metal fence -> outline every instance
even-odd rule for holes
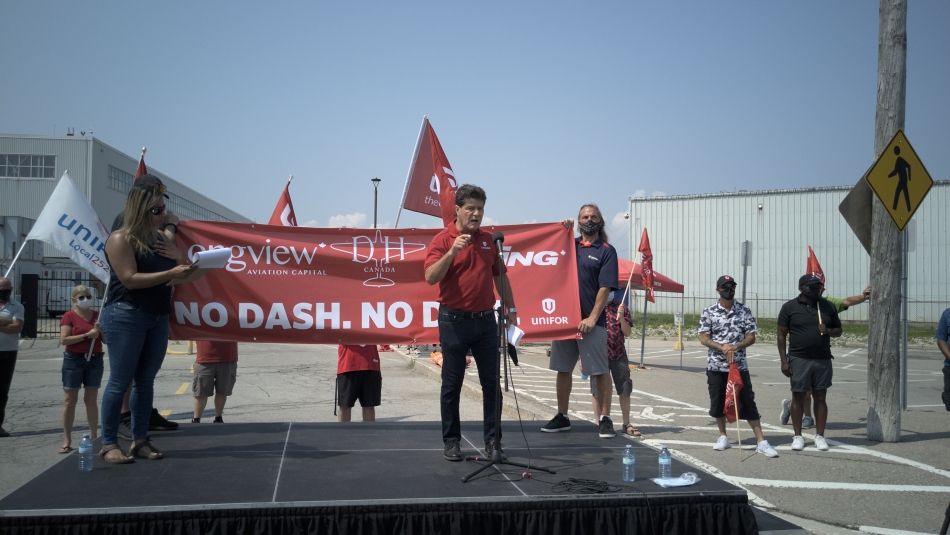
[[[60,317],[71,308],[71,294],[74,287],[81,284],[89,288],[95,299],[96,305],[100,304],[104,286],[100,281],[90,276],[76,278],[56,275],[45,277],[29,274],[24,274],[21,278],[21,301],[25,310],[25,324],[22,336],[26,338],[45,337],[55,337],[59,335],[60,329]]]

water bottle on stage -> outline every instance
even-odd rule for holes
[[[668,447],[662,446],[658,457],[659,469],[659,478],[671,478],[671,456]]]
[[[91,472],[93,469],[93,442],[88,434],[83,436],[82,440],[80,442],[78,450],[79,455],[79,470],[82,472]]]
[[[631,482],[635,481],[635,455],[632,446],[628,444],[624,450],[622,458],[622,478],[624,482]]]

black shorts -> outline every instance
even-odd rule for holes
[[[832,385],[833,373],[832,361],[829,359],[811,359],[789,356],[788,359],[792,375],[790,379],[790,387],[792,392],[820,391],[829,389]]]
[[[707,370],[707,379],[710,401],[709,415],[715,418],[725,417],[724,407],[726,388],[728,380],[728,372],[722,372]],[[739,370],[745,387],[740,390],[738,397],[740,406],[739,413],[739,418],[743,420],[759,420],[760,418],[755,401],[749,371]]]
[[[381,405],[381,372],[368,370],[343,373],[337,376],[338,396],[338,406],[352,408],[358,399],[362,407],[373,407]]]

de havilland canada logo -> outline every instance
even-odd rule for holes
[[[331,249],[351,255],[352,262],[359,264],[368,264],[372,262],[372,266],[367,265],[362,268],[365,273],[373,273],[372,277],[363,281],[363,286],[374,287],[386,287],[395,285],[395,281],[383,275],[386,273],[395,273],[396,268],[390,264],[392,260],[403,261],[407,256],[426,249],[426,244],[406,241],[404,236],[383,236],[381,231],[377,230],[374,237],[364,236],[354,236],[350,241],[333,243],[330,244]]]

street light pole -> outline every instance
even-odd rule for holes
[[[370,180],[373,182],[374,188],[374,211],[373,228],[376,229],[377,227],[378,203],[378,187],[381,180],[377,176]]]

